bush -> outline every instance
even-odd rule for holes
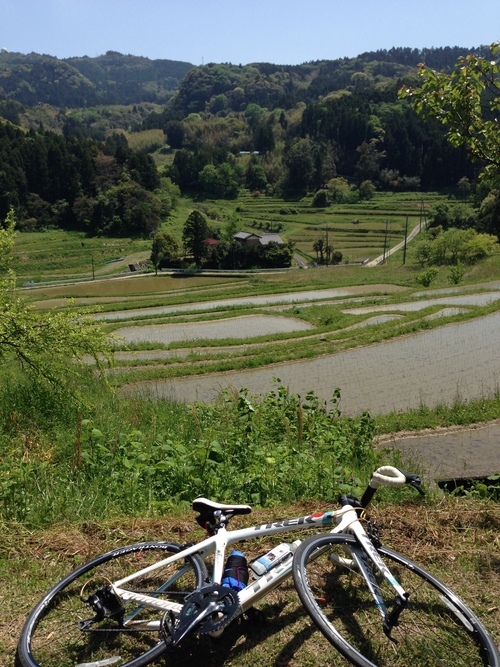
[[[465,267],[460,263],[455,266],[451,267],[448,277],[448,280],[450,283],[455,285],[460,283],[465,273]]]
[[[438,269],[435,267],[429,267],[429,268],[417,275],[415,279],[417,283],[425,287],[429,287],[431,283],[435,280],[438,274]]]
[[[327,191],[322,189],[316,192],[313,198],[312,203],[312,207],[325,208],[329,206],[330,204]]]

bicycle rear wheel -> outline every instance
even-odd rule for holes
[[[108,552],[81,566],[56,585],[35,607],[27,620],[20,637],[17,655],[22,667],[67,667],[86,666],[141,667],[150,663],[166,650],[166,645],[159,635],[159,625],[165,611],[143,607],[135,602],[122,603],[124,610],[114,617],[107,614],[102,620],[80,630],[79,622],[93,618],[96,612],[85,602],[100,589],[133,573],[181,551],[181,546],[171,543],[155,542],[135,544]],[[205,564],[199,556],[194,555],[142,576],[127,585],[127,589],[180,603],[189,593],[203,585],[207,575]],[[120,613],[123,617],[123,624],[119,620]]]
[[[409,595],[409,602],[390,633],[396,644],[384,634],[382,616],[363,576],[351,558],[349,548],[359,545],[353,536],[342,534],[329,534],[312,537],[302,543],[294,553],[293,578],[300,599],[310,616],[324,635],[347,660],[361,667],[408,667],[415,664],[421,667],[500,667],[500,657],[492,639],[480,621],[466,605],[448,588],[424,569],[391,549],[380,547],[378,552],[397,580]],[[375,591],[381,594],[389,612],[394,608],[395,591],[377,572],[371,578]]]

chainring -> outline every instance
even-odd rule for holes
[[[186,624],[191,624],[194,619],[204,611],[209,604],[215,602],[217,606],[215,611],[201,621],[199,626],[197,626],[195,632],[199,634],[208,634],[220,630],[229,624],[234,618],[239,607],[239,603],[237,593],[229,588],[215,584],[211,584],[195,591],[185,598],[185,602],[180,614],[178,621],[178,627],[181,628]]]

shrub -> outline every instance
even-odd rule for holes
[[[435,267],[429,267],[429,268],[417,275],[415,279],[417,283],[425,287],[429,287],[431,283],[435,280],[438,274],[438,269]]]
[[[328,207],[330,204],[327,191],[323,189],[319,189],[315,194],[312,201],[312,207],[324,208]]]
[[[448,276],[448,281],[452,284],[456,284],[460,283],[464,275],[465,271],[464,267],[460,262],[455,266],[451,267]]]

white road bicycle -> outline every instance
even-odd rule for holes
[[[476,615],[449,589],[421,567],[379,543],[376,528],[366,519],[364,510],[380,485],[399,486],[409,483],[422,493],[419,478],[386,465],[376,471],[361,501],[344,496],[338,510],[228,531],[228,523],[233,516],[250,514],[248,505],[224,505],[199,497],[193,503],[198,523],[208,529],[209,538],[190,546],[161,542],[135,544],[108,552],[79,567],[51,589],[35,607],[24,625],[18,645],[17,660],[24,667],[140,667],[154,661],[167,651],[175,662],[175,647],[202,634],[219,636],[227,625],[246,612],[292,574],[302,603],[322,632],[347,660],[364,667],[416,666],[500,667],[500,656],[491,637]],[[226,548],[239,542],[285,532],[319,528],[336,525],[330,533],[315,535],[301,543],[295,552],[261,575],[250,579],[247,586],[240,591],[221,585],[226,559]],[[212,573],[209,577],[205,560],[212,562]]]

